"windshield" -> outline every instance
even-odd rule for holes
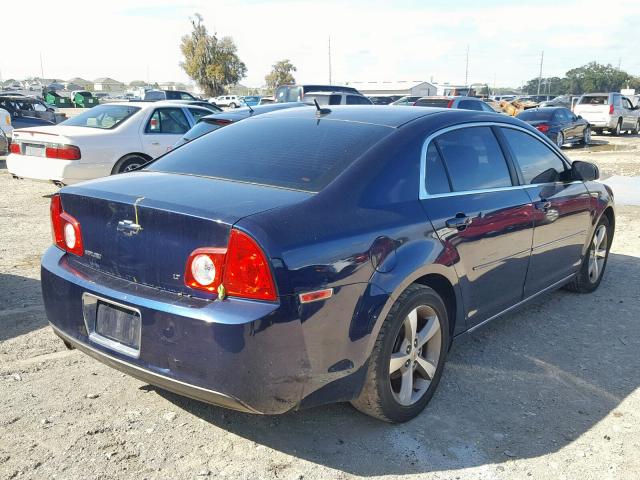
[[[547,110],[541,110],[531,109],[522,112],[516,117],[524,121],[532,121],[545,120],[549,120],[553,114],[557,110],[553,109]]]
[[[203,136],[165,155],[149,165],[146,170],[178,173],[219,178],[315,192],[320,191],[340,174],[354,161],[373,145],[393,130],[385,126],[331,120],[265,117],[261,116],[256,118],[242,121]]]
[[[123,123],[136,112],[140,110],[139,107],[124,105],[100,105],[69,119],[61,123],[61,125],[76,126],[103,129],[111,129]]]

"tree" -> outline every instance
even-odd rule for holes
[[[246,65],[239,59],[234,41],[231,37],[223,37],[219,39],[215,33],[209,36],[201,15],[195,13],[195,18],[190,19],[194,31],[182,37],[180,47],[185,59],[180,65],[184,70],[201,88],[208,96],[216,96],[224,93],[225,87],[238,83],[246,74]]]
[[[628,73],[618,69],[609,64],[603,65],[596,62],[592,62],[588,64],[571,70],[566,73],[566,77],[569,83],[571,90],[575,93],[587,93],[617,91],[624,87],[624,84],[632,78]]]
[[[297,68],[287,59],[276,62],[272,67],[272,71],[264,77],[268,90],[274,91],[279,85],[288,84],[295,84],[295,79],[291,73],[297,71]]]
[[[134,88],[137,87],[143,87],[147,85],[147,82],[140,80],[134,80],[129,83],[129,86]]]

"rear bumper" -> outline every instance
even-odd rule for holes
[[[600,117],[598,118],[583,116],[583,117],[589,124],[593,128],[607,128],[605,129],[615,128],[618,119],[613,117],[609,118],[604,118]]]
[[[178,394],[204,402],[248,413],[260,413],[236,399],[225,394],[179,381],[133,365],[97,349],[66,334],[62,330],[51,324],[55,334],[69,344],[88,355],[109,366],[140,380]]]
[[[110,174],[111,168],[109,165],[96,164],[79,160],[63,160],[25,155],[10,154],[7,158],[7,168],[10,173],[17,177],[25,178],[43,181],[59,182],[68,185]]]
[[[301,309],[293,297],[281,297],[278,303],[251,301],[229,298],[219,302],[185,296],[130,282],[79,264],[73,256],[51,246],[42,257],[41,276],[44,303],[47,316],[57,335],[98,360],[153,385],[206,402],[246,412],[269,414],[283,413],[296,407],[352,399],[360,390],[364,377],[353,375],[366,361],[363,350],[367,341],[365,333],[356,343],[349,320],[361,293],[361,285],[342,287],[332,298],[334,313],[327,315],[319,303],[311,304],[309,310]],[[139,354],[137,358],[95,342],[89,336],[83,312],[82,296],[86,293],[138,310],[142,320]]]

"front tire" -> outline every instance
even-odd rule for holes
[[[622,125],[622,121],[623,120],[619,119],[614,129],[611,131],[612,135],[616,136],[620,136],[621,132]]]
[[[640,120],[638,120],[634,128],[631,133],[635,135],[638,135],[640,132]]]
[[[229,104],[229,107],[233,109],[237,108],[237,105],[236,104],[232,102],[232,103]]]
[[[590,144],[591,136],[591,131],[589,127],[586,127],[583,132],[583,137],[581,141],[581,142],[583,145],[587,146]]]
[[[562,148],[565,142],[565,140],[564,136],[562,132],[558,132],[556,135],[556,137],[555,142],[558,148]]]
[[[609,219],[603,215],[595,230],[590,243],[589,248],[583,260],[581,267],[572,281],[566,285],[566,289],[579,293],[590,293],[596,290],[599,286],[602,279],[607,262],[611,243],[611,231]]]
[[[400,423],[413,419],[425,408],[433,395],[441,377],[449,345],[449,325],[446,307],[440,296],[432,288],[414,283],[406,289],[395,302],[382,326],[370,357],[365,385],[359,397],[351,402],[354,407],[366,414],[391,423]]]

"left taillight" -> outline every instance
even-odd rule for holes
[[[9,149],[10,153],[15,154],[21,154],[21,149],[20,144],[13,142],[10,145]]]
[[[52,195],[50,209],[52,228],[52,235],[54,244],[63,250],[78,256],[83,256],[84,252],[83,242],[80,224],[75,218],[63,211],[60,194]]]
[[[273,301],[277,300],[277,292],[267,257],[255,240],[245,233],[235,229],[231,229],[227,248],[200,248],[193,251],[187,261],[184,279],[186,285],[191,288],[212,293],[217,291],[229,296],[250,299]]]
[[[57,146],[49,146],[45,148],[45,156],[49,158],[65,160],[77,160],[81,159],[81,154],[80,150],[77,146],[69,145],[61,145]]]

